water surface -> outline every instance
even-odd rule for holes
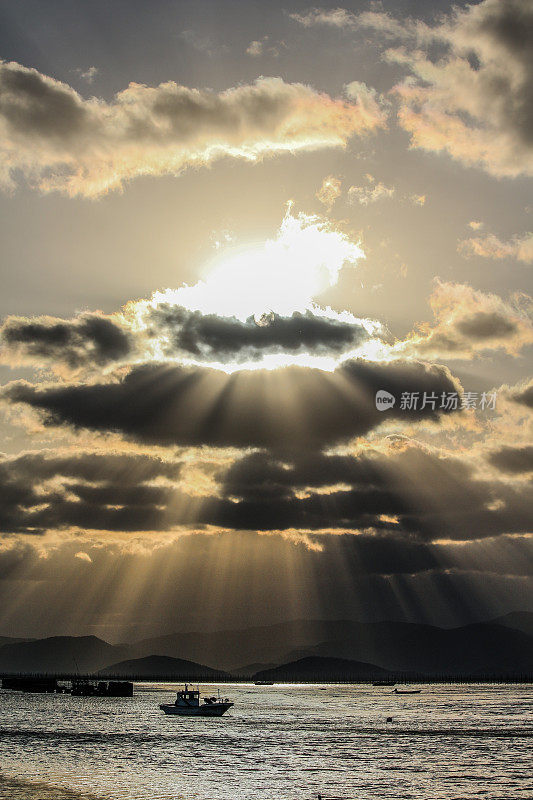
[[[66,695],[37,695],[0,691],[0,798],[15,800],[302,800],[322,793],[324,797],[351,800],[474,800],[532,800],[531,766],[533,754],[533,686],[482,686],[444,685],[424,686],[420,695],[395,696],[390,688],[353,685],[272,686],[226,685],[220,691],[235,701],[235,707],[220,719],[166,717],[159,709],[159,703],[173,699],[171,687],[137,686],[135,698],[79,698]],[[214,694],[216,688],[203,685],[206,694]]]

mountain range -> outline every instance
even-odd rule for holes
[[[515,612],[494,620],[448,629],[422,624],[390,621],[365,623],[348,620],[300,620],[236,630],[180,633],[113,645],[93,636],[59,636],[42,639],[25,640],[0,637],[0,673],[97,673],[115,675],[206,677],[222,672],[243,676],[255,676],[271,670],[295,670],[294,663],[310,658],[325,669],[324,659],[358,662],[373,669],[373,675],[379,676],[380,670],[457,675],[485,673],[515,674],[533,674],[533,612]]]

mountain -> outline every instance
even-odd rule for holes
[[[274,668],[260,671],[253,676],[254,680],[288,681],[295,680],[337,680],[341,681],[348,680],[383,679],[390,677],[389,672],[373,664],[346,659],[322,657],[308,657],[284,664]]]
[[[109,676],[152,679],[179,679],[184,680],[228,677],[226,673],[222,672],[200,664],[186,660],[173,658],[165,656],[152,655],[147,657],[122,661],[99,670],[100,676]]]
[[[510,613],[492,620],[492,624],[497,624],[517,630],[521,631],[526,634],[533,637],[533,612],[512,612]]]
[[[347,620],[295,620],[267,626],[256,626],[245,629],[234,629],[210,632],[195,632],[179,633],[137,641],[130,648],[133,657],[142,657],[154,653],[187,659],[202,663],[208,663],[228,671],[238,665],[255,664],[277,664],[291,660],[288,656],[290,652],[299,647],[310,647],[331,638],[335,639],[347,637],[358,636],[363,624]]]
[[[124,657],[126,651],[121,647],[114,646],[94,636],[66,637],[54,637],[38,640],[7,644],[0,647],[0,672],[11,673],[88,673],[96,672],[103,667]]]
[[[480,623],[449,629],[414,623],[389,621],[364,623],[347,620],[299,620],[269,626],[209,633],[183,633],[136,642],[131,647],[132,655],[139,657],[155,653],[211,664],[228,672],[238,664],[281,664],[307,657],[333,657],[366,662],[396,671],[439,673],[466,673],[474,671],[522,673],[533,673],[533,638],[523,631],[493,622]],[[510,619],[525,625],[527,614]]]
[[[237,664],[259,664],[279,663],[288,660],[285,656],[293,647],[319,643],[324,640],[328,623],[319,621],[299,620],[268,626],[259,626],[243,629],[208,632],[196,632],[180,633],[142,640],[132,644],[130,649],[133,657],[141,657],[155,653],[174,657],[183,658],[198,662],[211,664],[225,670],[229,670]]]
[[[398,672],[413,672],[459,674],[486,673],[520,674],[533,672],[533,638],[520,631],[491,623],[479,623],[453,629],[442,629],[424,625],[389,623],[376,623],[371,630],[362,629],[359,636],[351,636],[322,642],[305,650],[297,649],[290,654],[293,659],[309,656],[317,657],[352,658],[368,661]]]
[[[0,648],[5,644],[14,644],[29,641],[34,641],[30,638],[21,638],[5,636],[0,636]]]
[[[247,665],[233,668],[228,671],[235,676],[244,677],[252,677],[257,672],[266,670],[274,668],[279,665],[275,663],[256,663]]]
[[[533,615],[524,612],[507,615],[497,620],[448,629],[427,625],[395,621],[364,623],[347,620],[300,620],[239,630],[179,633],[115,646],[95,637],[56,637],[32,641],[10,642],[0,647],[0,673],[94,672],[121,662],[160,656],[209,666],[213,669],[244,675],[251,675],[276,665],[285,664],[310,657],[342,659],[367,663],[396,672],[467,674],[475,672],[515,674],[533,673],[533,635],[528,635]]]

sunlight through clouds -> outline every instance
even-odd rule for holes
[[[286,317],[296,311],[302,313],[314,307],[313,300],[328,288],[336,284],[342,267],[355,267],[360,259],[365,258],[360,242],[354,242],[345,234],[336,229],[333,224],[319,217],[300,213],[294,215],[290,203],[276,237],[254,247],[242,249],[232,253],[225,252],[214,261],[206,278],[196,284],[153,294],[152,303],[168,302],[207,314],[215,313],[221,316],[234,316],[243,321],[252,315],[259,319],[263,314],[273,312]]]

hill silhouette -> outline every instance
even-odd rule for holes
[[[493,621],[446,629],[414,623],[391,621],[364,623],[348,620],[301,620],[237,630],[178,633],[114,646],[94,636],[61,636],[37,640],[0,642],[0,673],[93,673],[125,662],[156,657],[164,657],[238,675],[252,675],[269,668],[309,658],[332,658],[360,662],[396,672],[458,675],[473,674],[518,675],[533,674],[533,637],[526,632],[533,621],[533,614],[517,612]]]
[[[0,671],[10,673],[74,673],[78,672],[82,674],[96,672],[111,662],[119,660],[125,653],[124,648],[114,646],[94,636],[73,637],[69,636],[60,636],[31,641],[7,644],[0,647]]]
[[[308,657],[273,668],[259,671],[253,676],[254,680],[271,680],[275,681],[306,680],[318,679],[323,680],[361,680],[384,679],[390,677],[390,672],[373,664],[346,659],[321,657]]]
[[[512,612],[490,621],[494,624],[497,624],[517,630],[521,631],[529,636],[533,636],[533,612]]]
[[[110,665],[98,671],[101,676],[106,676],[148,678],[197,679],[227,677],[227,673],[216,670],[207,666],[186,660],[173,658],[166,656],[152,655],[143,658],[126,660]]]
[[[533,672],[533,638],[520,631],[490,623],[480,623],[453,629],[441,629],[430,626],[404,625],[377,623],[373,630],[377,635],[373,638],[369,635],[372,631],[362,630],[361,635],[326,641],[305,650],[295,650],[289,655],[294,659],[311,656],[357,659],[368,661],[397,672],[422,672],[430,675],[441,673],[462,675],[475,673],[520,674]]]

